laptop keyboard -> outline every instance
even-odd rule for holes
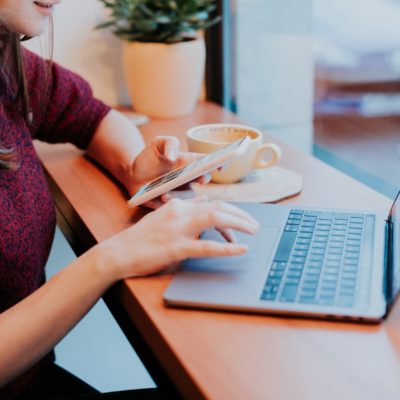
[[[285,302],[298,302],[306,304],[333,305],[341,307],[366,306],[368,301],[370,273],[371,269],[374,215],[353,213],[318,211],[294,209],[290,212],[261,296],[262,300]]]

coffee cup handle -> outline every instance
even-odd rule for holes
[[[273,143],[265,143],[260,145],[257,151],[254,166],[255,169],[260,169],[272,167],[274,165],[281,159],[282,152],[279,146]],[[264,154],[267,152],[273,153],[271,159],[267,161],[264,160]]]

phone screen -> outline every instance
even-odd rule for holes
[[[199,159],[187,165],[169,172],[150,182],[142,186],[132,197],[128,203],[131,206],[139,205],[168,191],[176,188],[194,180],[204,174],[212,171],[231,160],[237,155],[239,155],[239,147],[246,141],[251,140],[245,137],[227,145],[224,147],[211,153],[205,155]]]
[[[216,159],[226,153],[240,146],[244,139],[239,140],[234,142],[214,152],[210,153],[195,161],[185,166],[170,172],[143,186],[140,191],[140,194],[147,192],[158,187],[163,184],[172,180],[183,174],[187,173],[208,163],[214,159]]]

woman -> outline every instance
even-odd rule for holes
[[[0,350],[0,398],[9,398],[41,396],[37,388],[46,392],[43,376],[56,376],[52,352],[53,346],[75,325],[110,286],[120,279],[156,273],[168,266],[189,257],[238,255],[246,252],[246,247],[232,241],[225,243],[197,240],[201,231],[213,227],[220,230],[227,238],[232,238],[230,228],[253,234],[259,226],[250,216],[233,206],[218,202],[172,200],[146,216],[137,224],[89,250],[48,282],[44,284],[44,268],[54,235],[55,223],[54,207],[38,160],[32,145],[32,138],[53,142],[70,142],[82,148],[87,148],[87,153],[105,167],[133,193],[138,185],[186,162],[191,155],[178,152],[179,142],[172,138],[158,138],[145,148],[139,133],[124,117],[93,98],[89,87],[81,78],[55,64],[47,63],[26,50],[21,50],[20,38],[40,35],[47,26],[57,0],[0,0],[0,55],[1,59],[0,90]],[[57,384],[58,396],[65,394],[65,385],[62,377]]]

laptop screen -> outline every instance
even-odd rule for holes
[[[400,290],[400,225],[400,191],[396,197],[390,211],[388,220],[392,223],[392,263],[391,268],[392,270],[389,279],[391,281],[391,285],[392,301],[396,297]]]

